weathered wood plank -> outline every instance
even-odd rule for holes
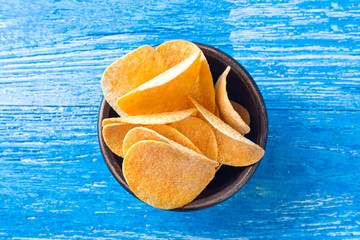
[[[303,109],[339,109],[360,110],[360,71],[358,67],[360,63],[360,58],[345,57],[345,59],[330,58],[326,55],[321,58],[311,59],[309,58],[320,55],[297,56],[263,57],[242,51],[243,57],[238,60],[243,64],[255,79],[261,90],[269,109],[292,109],[296,108]],[[22,58],[0,59],[0,77],[3,96],[0,100],[0,105],[55,105],[70,106],[74,105],[97,106],[102,95],[99,82],[103,71],[108,65],[118,57],[124,55],[126,51],[122,50],[112,51],[109,55],[109,50],[100,50],[94,51],[88,50],[79,53],[71,52],[67,54],[43,55]],[[232,55],[236,56],[239,52],[233,51]]]
[[[167,5],[161,4],[145,9],[140,7],[141,3],[112,2],[100,9],[95,2],[88,3],[67,1],[54,4],[45,3],[41,9],[38,3],[26,3],[27,10],[23,13],[23,6],[12,2],[4,4],[3,26],[0,31],[3,44],[0,49],[0,82],[2,90],[1,105],[54,105],[71,106],[75,105],[90,106],[97,106],[101,93],[99,80],[104,69],[117,58],[143,44],[157,44],[170,39],[181,38],[210,44],[223,50],[234,57],[247,68],[257,82],[270,109],[309,109],[360,110],[360,57],[359,27],[354,23],[360,20],[360,8],[356,1],[346,1],[339,3],[331,3],[324,1],[245,2],[234,1],[218,3],[213,3],[206,7],[201,4],[184,4],[172,2]],[[167,24],[167,18],[175,13],[179,22]],[[40,21],[30,20],[30,16],[38,16]],[[180,13],[174,7],[184,7]],[[148,27],[141,28],[146,21]],[[106,18],[98,19],[100,14]],[[211,20],[204,20],[207,15]],[[13,11],[6,11],[9,7]],[[48,14],[43,16],[44,11]]]
[[[144,3],[140,1],[87,1],[73,0],[51,1],[19,1],[0,1],[0,238],[9,239],[47,238],[66,239],[70,238],[105,239],[205,239],[277,239],[286,237],[297,239],[360,239],[359,193],[360,185],[359,141],[360,129],[360,6],[358,0],[335,1],[321,0],[250,1],[173,1]],[[259,85],[269,109],[269,139],[265,157],[258,170],[245,188],[229,200],[215,207],[194,213],[174,213],[154,209],[136,200],[121,188],[104,164],[97,142],[96,123],[98,106],[102,94],[99,83],[102,72],[112,61],[143,44],[158,44],[171,39],[185,39],[213,45],[233,56],[249,71]]]
[[[0,236],[5,238],[12,237],[66,238],[71,236],[81,238],[168,238],[172,237],[187,238],[239,238],[250,239],[287,237],[302,238],[310,237],[327,238],[333,236],[345,239],[360,235],[359,220],[360,207],[358,203],[360,182],[359,168],[360,142],[358,138],[360,131],[360,112],[328,111],[269,110],[269,139],[265,157],[258,170],[245,188],[229,200],[215,207],[195,213],[173,213],[155,209],[140,202],[124,191],[111,175],[104,163],[99,150],[96,132],[97,108],[91,107],[1,107],[0,109],[0,200],[0,221]]]

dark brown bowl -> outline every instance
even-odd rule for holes
[[[250,132],[245,136],[265,149],[268,133],[268,121],[266,109],[262,96],[256,84],[250,75],[235,59],[223,52],[210,46],[204,44],[196,43],[201,49],[206,57],[209,64],[214,81],[215,82],[228,65],[232,68],[227,78],[227,90],[230,99],[242,105],[249,111],[251,117]],[[232,167],[223,165],[217,173],[214,178],[202,193],[192,202],[180,208],[174,209],[172,211],[192,211],[207,208],[222,202],[231,197],[244,186],[255,172],[261,161],[246,167]],[[102,120],[106,118],[119,116],[115,112],[103,98],[100,106],[98,118],[98,135],[100,146],[105,162],[113,175],[122,186],[130,193],[136,197],[131,191],[124,178],[122,170],[122,163],[123,159],[112,153],[105,143],[102,136]]]

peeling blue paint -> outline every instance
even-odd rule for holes
[[[93,239],[276,239],[282,238],[303,239],[360,239],[360,139],[360,6],[358,0],[336,1],[287,0],[283,1],[167,1],[146,3],[139,1],[82,1],[74,0],[52,1],[20,1],[2,1],[0,7],[0,237],[6,239],[50,238],[61,239],[76,238]],[[269,110],[269,136],[266,154],[257,171],[247,185],[232,198],[214,207],[197,212],[179,213],[163,211],[148,206],[137,200],[120,187],[103,162],[97,140],[96,124],[98,107],[102,96],[99,80],[106,66],[122,55],[144,44],[155,45],[171,39],[185,39],[215,46],[237,59],[250,73],[258,84]]]

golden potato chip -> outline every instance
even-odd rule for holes
[[[250,131],[250,127],[244,122],[240,115],[236,112],[232,106],[227,94],[226,87],[226,78],[230,70],[230,69],[229,65],[226,69],[218,79],[215,85],[215,92],[216,96],[215,97],[217,106],[219,107],[220,118],[226,123],[239,132],[244,135]]]
[[[215,107],[215,111],[214,113],[218,118],[220,116],[219,109],[216,103]]]
[[[163,142],[167,143],[171,143],[169,140],[156,132],[150,129],[143,127],[136,127],[128,131],[123,141],[123,152],[125,156],[128,150],[129,150],[131,146],[138,142],[146,140],[151,140]]]
[[[264,150],[258,145],[249,140],[243,136],[220,119],[199,104],[194,99],[190,98],[193,103],[197,108],[202,116],[210,125],[213,129],[215,134],[218,146],[218,161],[223,164],[234,166],[247,166],[252,164],[258,161],[262,158],[264,154]]]
[[[145,140],[134,144],[126,153],[123,163],[123,171],[125,179],[133,193],[141,200],[146,203],[157,208],[164,209],[171,209],[181,207],[191,202],[201,193],[214,177],[215,173],[215,168],[218,163],[192,151],[183,151],[177,147],[167,143],[150,140]]]
[[[203,154],[203,153],[188,137],[184,135],[176,129],[172,127],[165,125],[162,124],[158,125],[146,125],[145,127],[149,129],[153,130],[163,136],[183,146],[193,150],[201,154]]]
[[[211,127],[205,122],[199,118],[190,116],[190,117],[184,119],[170,124],[170,126],[176,129],[181,133],[187,137],[194,145],[198,147],[201,152],[210,159],[217,160],[218,156],[218,152],[216,138],[214,133]]]
[[[112,117],[114,118],[109,118],[103,119],[102,123],[102,127],[103,127],[110,124],[117,123],[122,123],[121,121],[121,117]]]
[[[171,68],[177,64],[183,61],[197,51],[201,51],[201,55],[200,59],[201,65],[199,75],[190,95],[211,112],[215,112],[215,92],[213,83],[213,79],[211,73],[208,63],[204,55],[200,49],[197,45],[191,42],[182,40],[172,40],[164,43],[156,47],[156,51],[158,51],[161,55],[165,61],[168,68]]]
[[[101,81],[101,85],[105,99],[114,110],[121,116],[127,116],[117,105],[117,99],[127,93],[153,78],[166,70],[166,66],[164,61],[160,54],[152,47],[147,45],[144,45],[122,57],[107,67],[107,68],[103,74]]]
[[[123,142],[123,151],[125,156],[127,152],[130,147],[137,142],[144,140],[153,140],[157,141],[166,142],[174,145],[174,143],[180,144],[183,146],[193,150],[197,152],[198,153],[202,154],[198,148],[188,139],[183,135],[182,136],[179,132],[180,135],[176,136],[178,141],[180,138],[181,143],[176,142],[171,139],[166,137],[166,136],[160,134],[154,130],[150,129],[146,127],[138,127],[131,129],[126,135]],[[152,126],[156,126],[158,125],[154,125]]]
[[[188,58],[196,52],[201,51],[194,43],[188,41],[182,40],[172,40],[161,44],[154,49],[161,55],[164,60],[167,67],[169,69],[183,61]]]
[[[200,65],[200,51],[196,52],[188,58],[149,81],[141,85],[135,89],[120,97],[117,102],[118,105],[121,110],[130,115],[138,115],[149,114],[182,110],[189,108],[191,105],[187,97],[190,93],[195,83],[199,73]]]
[[[139,115],[135,116],[121,117],[107,118],[102,121],[102,125],[103,127],[109,124],[116,123],[130,123],[147,125],[150,124],[166,124],[181,120],[189,116],[193,115],[197,112],[197,108],[190,108],[192,109],[182,110],[183,111],[170,112],[155,114]]]
[[[109,124],[104,126],[102,130],[103,138],[106,144],[112,152],[121,157],[123,157],[124,156],[123,151],[123,141],[127,133],[127,132],[136,127],[141,126],[136,124],[122,123],[112,123],[114,124]]]
[[[249,126],[250,126],[250,115],[246,108],[244,107],[240,104],[236,102],[230,100],[231,103],[234,109],[241,117],[245,123]]]
[[[201,65],[201,66],[199,74],[196,85],[194,86],[193,90],[190,95],[191,96],[195,99],[198,99],[199,102],[202,102],[203,106],[211,112],[213,113],[215,110],[215,92],[213,80],[209,65],[203,53],[201,53],[201,59],[200,57]]]
[[[197,108],[191,108],[186,110],[171,112],[166,112],[155,114],[151,114],[132,116],[124,117],[116,119],[112,119],[108,121],[118,121],[123,123],[140,124],[146,125],[157,124],[166,124],[181,120],[194,114],[197,112]]]

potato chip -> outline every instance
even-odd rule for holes
[[[170,126],[176,129],[181,133],[187,137],[193,144],[199,148],[202,153],[210,159],[217,160],[218,156],[218,152],[216,138],[214,133],[211,127],[205,122],[199,118],[190,116],[190,117],[184,119],[170,124]]]
[[[137,127],[128,131],[123,141],[123,152],[125,156],[128,150],[129,150],[131,146],[138,142],[145,140],[151,140],[163,142],[171,144],[170,143],[172,142],[170,140],[159,134],[153,130],[143,127]]]
[[[125,156],[127,152],[130,147],[137,142],[144,140],[153,140],[157,141],[166,142],[173,145],[180,144],[183,146],[195,151],[198,153],[202,154],[198,148],[188,139],[185,136],[178,132],[180,135],[177,136],[177,140],[180,140],[181,143],[173,141],[172,139],[168,138],[165,136],[160,134],[154,130],[150,129],[146,127],[138,127],[131,129],[126,135],[123,142],[123,151]],[[157,125],[152,125],[155,126]]]
[[[102,127],[103,127],[110,124],[117,123],[122,123],[121,121],[121,117],[114,117],[112,118],[107,118],[103,119],[102,123]]]
[[[218,117],[220,116],[219,109],[217,105],[216,103],[215,108],[214,114]]]
[[[215,92],[213,83],[213,79],[211,73],[208,63],[202,51],[200,59],[201,65],[199,75],[190,95],[211,112],[215,112]],[[172,40],[164,43],[156,47],[156,51],[158,51],[161,55],[165,61],[168,68],[170,68],[183,61],[194,53],[201,50],[197,46],[197,45],[191,42],[182,40]]]
[[[155,114],[151,114],[132,116],[124,117],[116,119],[112,119],[108,121],[118,121],[123,123],[140,124],[144,125],[161,124],[166,124],[181,120],[194,114],[197,112],[197,108],[190,108],[192,109],[188,109],[180,111],[170,112],[166,112]]]
[[[121,116],[127,116],[117,105],[117,99],[127,93],[153,78],[166,70],[166,66],[164,60],[158,52],[153,47],[146,45],[144,45],[122,57],[106,68],[101,80],[101,84],[104,96],[109,105]]]
[[[234,109],[241,117],[245,123],[249,126],[250,126],[250,115],[246,108],[244,107],[240,104],[236,102],[230,100],[231,103]]]
[[[195,99],[199,99],[197,100],[202,103],[209,111],[213,113],[215,110],[215,92],[213,80],[209,65],[205,57],[202,52],[200,60],[201,62],[201,66],[199,74],[197,81],[197,83],[194,87],[193,90],[190,95],[191,96]]]
[[[139,199],[148,204],[157,208],[164,209],[172,209],[184,206],[192,201],[201,193],[214,177],[215,173],[215,168],[218,163],[192,151],[183,151],[177,147],[167,143],[150,140],[145,140],[134,144],[126,153],[123,163],[123,170],[124,176],[131,190]]]
[[[164,60],[167,67],[169,69],[183,61],[188,58],[196,52],[201,51],[194,43],[188,41],[182,40],[172,40],[161,44],[154,49],[161,55]]]
[[[117,102],[118,105],[121,110],[130,115],[138,115],[149,114],[182,110],[189,108],[191,105],[187,98],[196,82],[200,68],[200,52],[198,51],[193,54],[188,58],[149,81],[143,84],[119,98]]]
[[[250,131],[250,127],[244,122],[240,115],[236,112],[232,106],[227,94],[226,87],[226,78],[230,70],[230,69],[229,65],[226,69],[218,79],[215,85],[215,92],[216,96],[215,97],[217,106],[219,107],[220,118],[226,123],[239,132],[244,135]]]
[[[239,133],[213,114],[207,110],[193,99],[190,98],[193,103],[197,108],[202,116],[210,125],[213,129],[215,134],[218,146],[218,161],[223,164],[234,166],[247,166],[252,164],[258,161],[262,158],[264,154],[264,150],[259,146],[246,138]]]
[[[109,124],[104,126],[102,130],[103,138],[106,144],[113,153],[121,157],[123,157],[124,156],[123,151],[123,141],[127,133],[127,132],[136,127],[141,126],[136,124],[122,123],[112,123],[114,124]]]
[[[162,125],[146,125],[145,127],[149,129],[153,130],[163,136],[183,146],[193,150],[201,154],[203,154],[203,152],[186,136],[174,128],[166,125],[160,124]]]

